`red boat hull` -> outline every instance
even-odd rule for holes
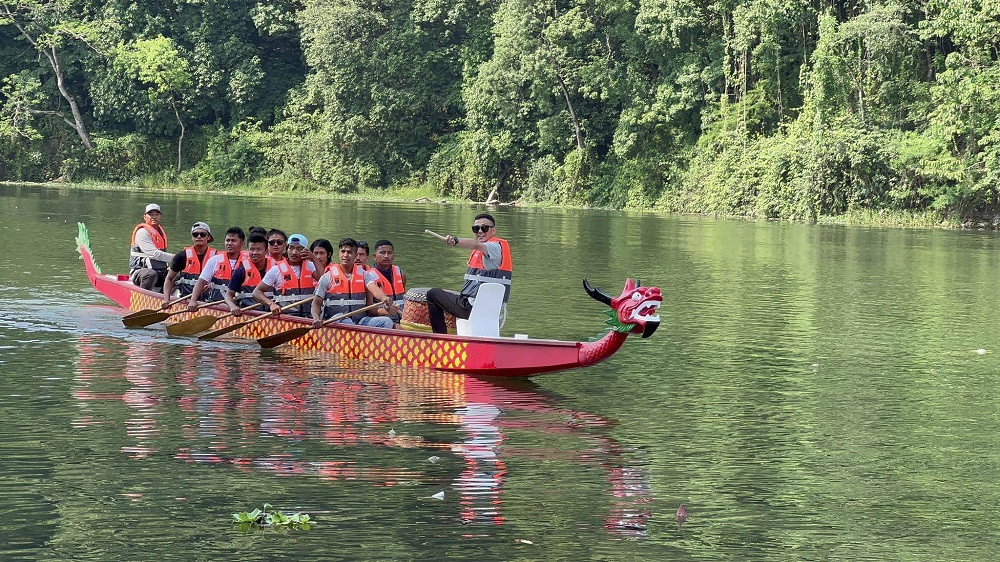
[[[457,373],[506,377],[522,377],[592,365],[613,355],[625,341],[626,335],[612,330],[597,342],[568,342],[564,341],[506,338],[480,338],[335,324],[331,326],[313,330],[287,345],[305,350],[335,353],[348,358],[419,367],[426,367]],[[80,243],[79,248],[90,281],[97,290],[121,306],[133,312],[162,306],[162,294],[141,289],[130,282],[126,276],[101,274],[95,265],[87,243]],[[284,315],[276,318],[268,318],[232,332],[231,336],[256,339],[311,324],[305,319]],[[229,313],[228,308],[214,307],[191,313],[187,312],[170,317],[167,322],[178,322],[206,314],[223,317]],[[217,321],[212,329],[220,329],[241,321],[230,316]],[[247,313],[251,316],[261,313]]]

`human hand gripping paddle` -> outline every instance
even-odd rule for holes
[[[168,335],[193,335],[209,329],[219,320],[235,315],[234,311],[222,316],[204,315],[166,326]],[[245,312],[257,307],[261,306],[262,303],[255,303],[255,304],[245,307],[239,309],[240,313]]]
[[[277,316],[272,312],[246,321],[237,323],[199,336],[198,340],[210,340],[222,335],[226,334],[239,329],[243,327],[270,317]],[[312,301],[314,297],[310,296],[303,300],[284,306],[279,310],[283,312],[306,303]]]
[[[285,343],[289,342],[302,336],[316,328],[316,326],[307,326],[293,329],[269,336],[264,337],[257,340],[262,348],[272,348]],[[378,302],[371,305],[349,312],[334,316],[322,322],[319,327],[324,327],[340,320],[354,315],[363,312],[384,306],[384,302]]]
[[[143,327],[160,322],[172,316],[190,311],[187,308],[173,312],[156,312],[139,316],[133,318],[123,317],[123,324],[127,327]],[[224,299],[212,302],[204,303],[198,306],[195,310],[199,310],[207,307],[225,303]]]
[[[168,302],[158,308],[141,310],[124,316],[123,319],[131,319],[146,316],[152,314],[160,313],[176,304],[189,299],[189,296],[182,296],[178,298]]]

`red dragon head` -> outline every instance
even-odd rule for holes
[[[662,301],[661,293],[659,287],[641,287],[638,280],[634,281],[630,278],[626,280],[623,291],[620,296],[613,298],[602,290],[590,285],[588,280],[584,279],[583,283],[585,291],[593,298],[612,307],[611,319],[608,323],[612,326],[612,329],[620,332],[642,334],[643,338],[649,337],[658,328],[660,321],[658,310]]]

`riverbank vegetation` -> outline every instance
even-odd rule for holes
[[[0,180],[135,182],[347,193],[393,189],[478,200],[526,201],[808,220],[834,215],[936,221],[996,221],[1000,167],[1000,10],[992,4],[937,0],[858,1],[720,0],[308,0],[91,3],[80,0],[0,0]]]

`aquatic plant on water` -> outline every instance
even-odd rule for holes
[[[238,524],[241,530],[246,531],[254,529],[282,529],[309,530],[311,519],[308,514],[298,513],[287,515],[273,509],[271,504],[265,503],[262,509],[255,509],[250,512],[232,513],[233,521]]]

